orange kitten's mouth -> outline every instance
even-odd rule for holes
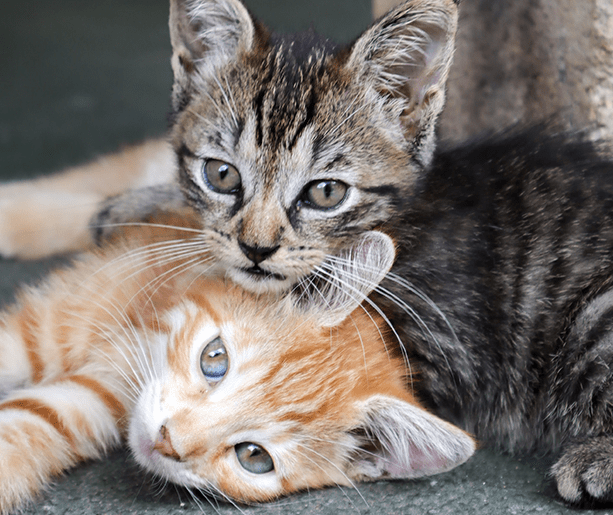
[[[261,268],[257,265],[249,268],[243,268],[240,270],[249,275],[256,280],[271,280],[284,281],[287,279],[284,275],[267,271]]]

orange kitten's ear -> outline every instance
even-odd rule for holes
[[[376,395],[367,400],[360,408],[364,421],[358,432],[364,435],[364,444],[362,449],[350,464],[348,473],[351,478],[357,480],[408,479],[445,472],[465,462],[475,452],[475,441],[463,431],[435,416],[416,405],[394,397]]]
[[[327,271],[327,281],[326,285],[317,289],[317,293],[305,302],[308,311],[315,313],[323,326],[328,327],[335,327],[351,314],[381,282],[393,264],[395,256],[395,247],[391,238],[382,232],[376,231],[369,231],[364,234],[352,247],[337,257],[332,259],[326,267]]]
[[[173,49],[172,64],[175,80],[173,88],[173,109],[177,112],[183,109],[188,102],[192,91],[202,86],[202,81],[207,79],[216,68],[236,59],[238,55],[251,49],[254,41],[255,25],[245,6],[238,0],[171,0],[169,24],[171,40]]]
[[[348,71],[357,75],[357,79],[365,86],[369,85],[380,94],[397,101],[397,111],[404,128],[406,139],[418,159],[427,164],[431,158],[434,147],[434,135],[435,123],[444,105],[446,82],[453,55],[458,13],[456,3],[452,0],[412,0],[397,7],[380,19],[358,39],[353,46],[346,64]]]

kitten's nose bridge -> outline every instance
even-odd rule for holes
[[[253,263],[257,265],[273,256],[280,247],[283,234],[285,230],[283,216],[278,207],[274,196],[270,195],[267,199],[258,198],[245,208],[238,224],[237,239],[238,246],[244,255]]]
[[[256,265],[257,265],[272,256],[281,246],[277,245],[272,247],[268,247],[252,246],[247,244],[239,239],[238,242],[239,247],[246,257]]]

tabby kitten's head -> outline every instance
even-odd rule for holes
[[[272,35],[255,21],[240,0],[172,0],[170,18],[174,73],[172,142],[178,154],[182,187],[202,217],[206,243],[233,280],[252,291],[284,291],[317,268],[328,255],[334,255],[366,230],[385,227],[403,202],[411,196],[422,169],[429,163],[433,152],[435,122],[444,104],[444,87],[452,55],[458,10],[453,0],[410,0],[379,20],[349,47],[338,50],[331,43],[309,32],[295,38]]]
[[[474,452],[474,442],[465,433],[422,409],[407,389],[406,372],[403,360],[388,353],[385,325],[376,314],[357,306],[391,267],[394,251],[390,238],[377,232],[368,234],[353,251],[352,267],[340,280],[347,288],[332,287],[297,304],[291,297],[263,299],[216,279],[199,278],[164,315],[160,312],[149,337],[151,342],[166,342],[164,356],[151,365],[130,422],[129,443],[138,462],[157,475],[193,489],[216,493],[225,498],[248,502],[266,501],[295,491],[331,485],[351,485],[354,481],[387,478],[410,478],[445,471],[465,461]]]

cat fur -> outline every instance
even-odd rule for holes
[[[252,291],[280,293],[300,282],[307,290],[310,280],[323,281],[334,269],[331,259],[367,231],[377,229],[392,235],[400,248],[392,273],[372,297],[392,322],[412,367],[420,372],[419,394],[427,405],[491,445],[511,451],[545,450],[562,454],[553,469],[559,492],[566,501],[613,500],[613,468],[600,466],[612,458],[610,307],[611,260],[611,157],[606,151],[576,135],[570,138],[545,127],[496,135],[449,149],[435,150],[436,120],[442,108],[457,22],[457,5],[450,0],[413,0],[400,5],[371,26],[350,46],[341,50],[309,33],[296,40],[269,34],[238,0],[172,1],[170,23],[175,78],[170,145],[176,154],[176,166],[159,174],[163,183],[177,169],[177,180],[156,186],[156,196],[128,193],[109,201],[94,223],[95,235],[104,239],[111,223],[143,219],[152,211],[184,200],[201,218],[203,246],[235,282]],[[215,193],[202,175],[209,159],[227,162],[240,172],[242,188],[231,194]],[[333,209],[313,209],[304,196],[313,183],[337,180],[348,186],[345,199]],[[257,275],[250,256],[263,254]],[[155,147],[167,156],[168,143]]]

